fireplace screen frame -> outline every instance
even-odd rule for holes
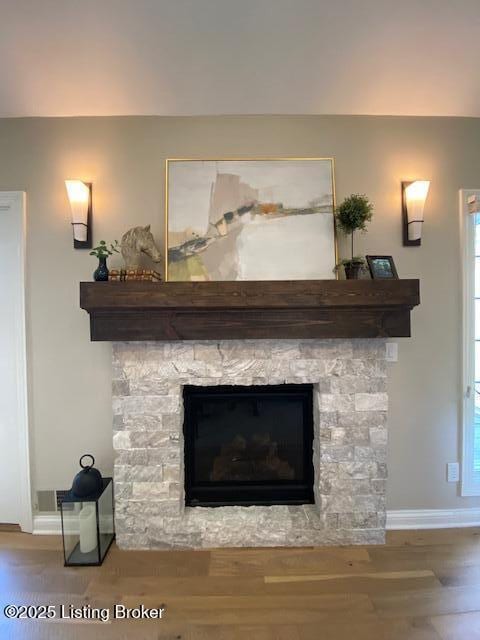
[[[313,409],[313,384],[281,384],[279,385],[227,385],[207,386],[185,385],[183,389],[184,411],[184,422],[183,427],[184,439],[185,483],[185,505],[189,507],[202,506],[212,507],[229,506],[254,506],[314,504],[314,486],[313,444],[314,440]],[[216,481],[200,482],[195,480],[195,402],[200,396],[205,399],[209,397],[222,398],[247,396],[250,398],[284,396],[301,400],[303,405],[303,477],[297,480],[253,481]]]

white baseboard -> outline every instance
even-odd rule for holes
[[[61,518],[60,514],[38,514],[33,516],[33,534],[38,535],[61,535],[62,531],[61,524]]]
[[[460,508],[458,509],[391,510],[387,511],[386,530],[392,530],[454,528],[480,526],[480,508]]]
[[[387,511],[386,530],[455,528],[480,526],[480,508],[465,508],[463,509],[456,509],[394,510]],[[35,515],[33,519],[33,534],[40,535],[61,535],[61,521],[60,514],[45,514],[43,515]]]

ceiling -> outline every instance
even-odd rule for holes
[[[0,0],[0,116],[54,116],[147,114],[170,115],[209,114],[380,114],[480,116],[480,0]]]

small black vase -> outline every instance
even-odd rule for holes
[[[109,271],[106,264],[107,257],[105,256],[103,257],[99,257],[99,264],[97,268],[93,273],[93,277],[95,281],[108,281]]]

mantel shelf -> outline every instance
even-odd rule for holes
[[[91,341],[222,340],[239,339],[357,338],[410,337],[410,313],[413,307],[419,304],[419,280],[344,280],[243,282],[174,282],[162,283],[140,282],[80,282],[80,306],[90,314]]]

